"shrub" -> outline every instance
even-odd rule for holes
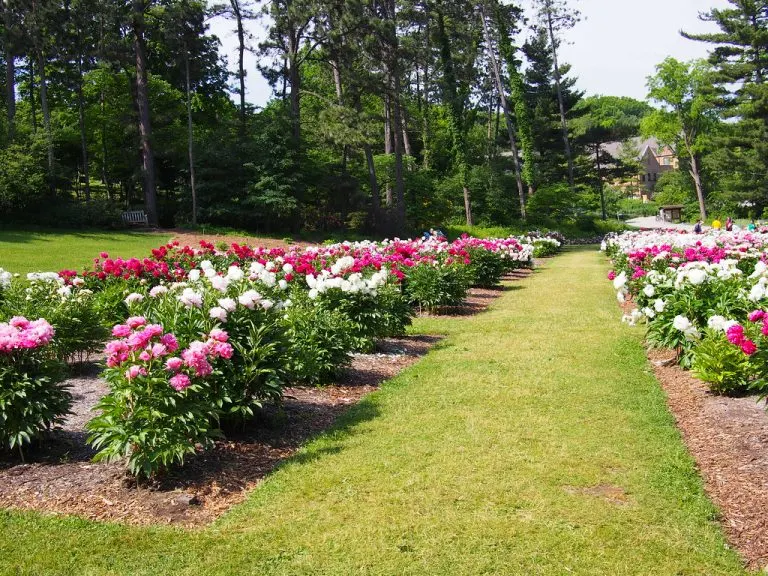
[[[423,264],[409,269],[404,282],[404,290],[409,302],[420,309],[424,309],[432,311],[443,306],[456,306],[461,304],[466,297],[471,281],[471,277],[466,266],[456,264],[445,266],[435,265]]]
[[[352,321],[340,311],[324,309],[305,297],[301,299],[297,296],[293,301],[292,306],[287,309],[285,317],[286,335],[290,343],[289,364],[289,379],[295,382],[311,384],[323,383],[331,378],[344,366],[349,362],[349,351],[355,347]]]
[[[18,315],[29,317],[37,315],[45,317],[53,327],[56,333],[56,337],[51,344],[52,350],[58,358],[65,360],[81,359],[85,356],[100,349],[108,333],[101,320],[100,312],[93,294],[90,290],[64,284],[63,280],[57,273],[36,273],[28,275],[29,284],[18,283],[7,290],[0,306],[0,315],[7,317]]]
[[[723,335],[719,334],[708,334],[707,338],[703,339],[695,349],[693,357],[692,368],[694,375],[709,384],[711,391],[716,394],[727,395],[742,393],[747,390],[750,377],[750,365],[749,358],[738,348],[732,345]]]
[[[42,319],[30,322],[26,318],[16,316],[8,323],[0,323],[0,447],[10,449],[17,448],[23,456],[23,446],[32,442],[36,436],[56,425],[61,424],[71,405],[71,396],[66,387],[59,384],[62,378],[61,365],[51,357],[49,347],[55,332],[49,323]]]
[[[499,284],[504,273],[508,270],[509,266],[505,260],[501,252],[496,252],[480,247],[470,248],[466,249],[469,254],[470,262],[468,269],[472,285],[485,288],[495,287]]]
[[[145,318],[133,317],[124,325],[115,326],[114,334],[119,338],[108,343],[107,368],[103,374],[112,389],[95,408],[101,413],[86,424],[86,429],[91,433],[88,441],[98,450],[94,459],[109,461],[126,459],[128,468],[133,475],[150,477],[175,464],[183,463],[185,456],[196,452],[197,445],[207,448],[220,433],[215,426],[218,410],[212,396],[209,380],[221,373],[213,365],[223,363],[232,355],[232,347],[226,342],[227,336],[223,331],[212,331],[204,341],[194,341],[177,356],[178,342],[174,334],[165,332],[162,324],[147,325]]]

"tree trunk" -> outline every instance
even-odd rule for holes
[[[555,37],[551,10],[547,10],[547,22],[552,48],[554,72],[555,82],[560,114],[564,145],[568,166],[569,184],[572,193],[575,193],[574,164],[568,133],[567,122],[561,84],[561,80],[557,55],[557,46]]]
[[[405,189],[403,163],[403,130],[402,115],[399,97],[400,87],[400,81],[397,71],[394,76],[394,99],[393,103],[395,168],[396,228],[400,234],[405,231],[406,210],[405,203]]]
[[[34,60],[31,56],[28,60],[29,84],[29,94],[31,113],[32,130],[35,135],[37,134],[37,116],[35,96],[35,83],[34,64]]]
[[[133,24],[134,46],[136,62],[136,103],[138,111],[138,121],[141,144],[143,185],[145,208],[150,226],[158,226],[157,200],[154,159],[151,140],[152,136],[150,117],[147,71],[147,65],[144,34],[144,0],[133,0]]]
[[[517,186],[522,220],[526,221],[525,191],[521,173],[517,144],[516,142],[517,136],[513,123],[501,77],[499,65],[493,50],[490,33],[487,22],[484,6],[485,5],[481,4],[481,18],[483,26],[489,58],[494,78],[499,95],[502,109],[504,113],[510,145],[510,149],[512,156],[513,167]]]
[[[463,184],[463,195],[464,199],[466,220],[467,226],[473,226],[473,220],[471,206],[470,196],[470,192],[467,186]]]
[[[298,65],[298,53],[299,47],[294,34],[289,34],[289,47],[288,62],[289,82],[291,89],[290,100],[292,127],[292,134],[295,150],[299,150],[301,142],[300,103],[300,96],[301,82],[300,71]]]
[[[383,98],[384,102],[384,151],[385,155],[389,156],[393,153],[392,134],[392,110],[390,94],[389,92],[390,88],[389,79],[387,79],[387,84],[385,87],[385,93]],[[385,189],[385,203],[388,208],[394,204],[392,187],[388,177]]]
[[[40,97],[46,141],[47,151],[47,166],[48,170],[49,186],[51,194],[55,194],[56,190],[54,171],[54,147],[51,128],[50,115],[50,110],[48,105],[47,90],[47,79],[45,67],[45,60],[42,51],[38,50],[37,54],[40,79]]]
[[[236,18],[238,42],[238,70],[240,106],[239,114],[240,124],[240,137],[242,141],[245,138],[246,130],[246,116],[245,93],[245,78],[244,59],[245,45],[243,19],[239,0],[230,0],[233,12]]]
[[[81,145],[81,149],[83,166],[83,175],[85,183],[85,196],[86,202],[90,202],[91,198],[90,179],[90,171],[86,132],[85,119],[85,107],[83,93],[83,77],[82,54],[78,54],[78,69],[79,77],[77,83],[77,88],[78,110]]]
[[[189,53],[185,43],[184,49],[185,51],[185,74],[186,96],[187,123],[188,133],[188,156],[191,196],[192,198],[192,222],[193,226],[197,226],[197,197],[195,177],[194,154],[193,137],[194,139],[191,102],[191,91],[190,72]]]
[[[340,64],[336,58],[331,58],[330,63],[332,69],[337,102],[340,107],[344,105],[343,89],[340,70]],[[345,144],[342,151],[342,160],[341,162],[342,174],[346,174],[347,170],[347,162],[349,150],[349,147]]]
[[[596,144],[595,149],[596,165],[597,171],[598,187],[600,196],[602,217],[603,220],[607,220],[607,216],[605,196],[604,191],[604,185],[601,171],[602,169],[600,158],[600,152],[601,144]]]
[[[690,153],[691,164],[690,173],[694,181],[699,205],[701,220],[705,221],[707,217],[702,183],[701,180],[699,164],[698,158],[696,154]]]
[[[16,77],[15,68],[15,56],[13,52],[10,39],[11,21],[11,15],[9,1],[5,0],[3,3],[5,34],[4,40],[6,69],[6,90],[7,126],[8,141],[11,142],[15,139],[15,121],[16,105],[15,82]]]

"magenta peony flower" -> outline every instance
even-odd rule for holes
[[[176,372],[181,369],[184,361],[180,358],[176,357],[172,357],[167,360],[165,365],[167,370],[171,371]]]
[[[757,347],[754,342],[746,338],[741,344],[741,348],[744,353],[749,356],[753,355],[757,351]]]
[[[167,350],[171,353],[176,351],[179,347],[178,342],[175,336],[171,333],[167,333],[162,336],[160,340],[162,344],[166,346]]]
[[[113,337],[122,338],[129,336],[132,332],[131,328],[127,325],[121,324],[113,326],[112,333]]]
[[[749,314],[748,318],[750,322],[756,322],[760,320],[765,316],[765,312],[761,310],[755,310]]]
[[[608,274],[608,280],[612,281],[616,278],[616,274],[615,271],[611,270]]]
[[[181,391],[189,387],[191,384],[190,378],[185,374],[177,374],[169,379],[169,384],[177,391]]]
[[[727,329],[726,336],[729,342],[735,345],[740,346],[744,342],[745,338],[744,333],[744,328],[740,325],[736,324]]]

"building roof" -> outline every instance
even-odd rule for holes
[[[658,155],[660,146],[658,141],[654,138],[646,138],[637,137],[629,139],[630,144],[637,150],[637,154],[636,159],[639,160],[644,157],[648,148],[650,148],[654,155]],[[615,158],[618,158],[621,154],[623,142],[611,142],[605,144],[602,146],[603,150]]]

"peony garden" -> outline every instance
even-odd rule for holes
[[[465,236],[450,243],[443,239],[347,243],[305,248],[269,249],[231,243],[217,246],[203,240],[196,248],[174,242],[155,248],[147,258],[114,258],[102,251],[88,270],[30,273],[25,278],[0,269],[0,359],[2,363],[1,446],[23,458],[44,438],[55,442],[56,429],[68,413],[73,398],[64,379],[78,361],[98,356],[109,391],[94,408],[93,417],[84,425],[95,461],[122,462],[130,474],[145,481],[184,463],[185,459],[212,446],[215,440],[253,419],[267,405],[280,407],[285,386],[327,384],[349,363],[352,353],[370,352],[381,339],[404,336],[415,314],[451,310],[463,303],[471,287],[494,288],[514,270],[531,268],[535,257],[551,256],[561,248],[559,239],[544,237],[480,239]]]

